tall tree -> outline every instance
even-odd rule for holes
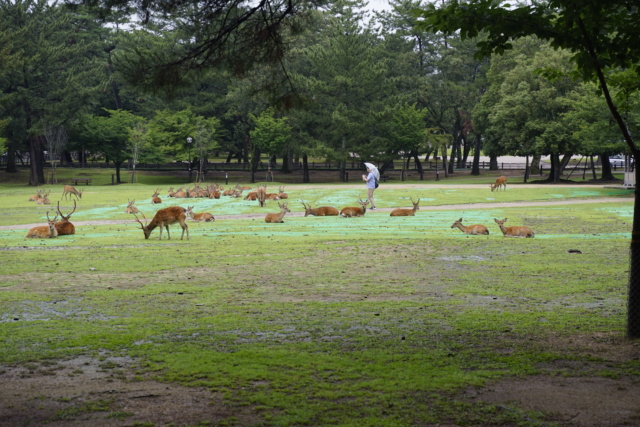
[[[621,134],[634,158],[639,159],[640,149],[636,144],[625,119],[620,112],[612,91],[616,89],[618,83],[607,79],[608,73],[621,69],[634,73],[636,82],[640,76],[640,69],[637,65],[640,61],[640,28],[639,24],[640,10],[636,0],[555,0],[539,1],[515,6],[509,2],[493,0],[450,1],[439,9],[434,5],[428,5],[422,13],[423,20],[422,27],[429,30],[449,33],[460,32],[462,39],[473,38],[484,32],[487,38],[478,43],[478,56],[488,56],[495,53],[500,54],[511,48],[513,39],[533,35],[550,42],[553,47],[566,49],[572,52],[572,59],[582,80],[596,81],[607,103],[613,119],[618,126]],[[640,337],[640,188],[636,185],[634,216],[630,249],[630,266],[627,320],[627,336],[635,338]],[[625,86],[625,90],[639,91],[640,87],[636,84],[634,89]]]

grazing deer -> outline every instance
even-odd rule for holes
[[[55,226],[57,215],[53,220],[49,218],[49,214],[47,210],[47,217],[48,225],[44,226],[37,226],[30,229],[26,236],[28,238],[54,238],[58,236],[58,232]]]
[[[499,220],[495,217],[494,220],[498,225],[503,234],[504,237],[516,237],[531,238],[535,236],[534,232],[528,227],[524,226],[517,226],[505,227],[504,224],[507,220],[507,218],[502,219],[504,220]]]
[[[76,202],[74,199],[74,207],[72,211],[66,216],[62,214],[60,210],[59,201],[57,203],[57,212],[59,216],[60,214],[61,220],[55,223],[55,227],[57,231],[58,235],[71,235],[75,234],[75,227],[69,220],[71,216],[76,210]]]
[[[362,207],[347,207],[343,208],[340,212],[340,217],[357,217],[364,216],[366,212],[366,205],[369,204],[369,200],[364,201],[359,197],[359,203]]]
[[[498,191],[502,186],[504,191],[506,191],[507,177],[505,176],[501,176],[496,179],[496,180],[494,184],[490,184],[490,187],[492,192],[497,189]]]
[[[411,196],[411,203],[413,204],[413,208],[412,209],[402,208],[397,208],[393,210],[390,214],[390,216],[415,216],[416,211],[419,210],[419,206],[420,198],[418,198],[417,202],[415,202],[413,200]]]
[[[268,213],[265,217],[265,222],[268,223],[284,223],[283,219],[286,213],[291,212],[287,206],[287,202],[282,204],[278,203],[279,208],[280,207],[281,211],[278,213]]]
[[[266,186],[262,185],[264,186],[259,186],[256,191],[257,193],[257,199],[259,202],[259,206],[263,208],[266,204]]]
[[[459,219],[452,224],[451,229],[456,227],[460,229],[464,234],[475,235],[488,235],[489,232],[486,226],[479,224],[472,225],[466,226],[462,225],[463,218]]]
[[[50,204],[50,201],[48,197],[50,191],[49,191],[40,196],[36,201],[36,203],[40,205],[43,204],[47,205]]]
[[[312,209],[310,204],[306,204],[302,199],[301,202],[305,210],[305,217],[309,215],[318,216],[337,216],[340,214],[336,208],[328,206],[324,206]]]
[[[139,210],[134,206],[135,200],[135,199],[133,200],[129,200],[128,203],[126,210],[125,208],[125,213],[130,214],[134,214],[139,212]]]
[[[152,231],[157,227],[159,227],[159,240],[161,240],[163,226],[166,229],[167,233],[167,239],[170,239],[169,225],[178,222],[182,228],[182,233],[181,240],[182,240],[186,231],[188,241],[189,239],[189,234],[188,227],[185,221],[186,219],[186,211],[183,207],[174,206],[158,210],[150,223],[146,224],[147,222],[146,217],[141,213],[145,221],[145,225],[140,221],[136,214],[134,214],[137,221],[141,226],[145,236],[145,239],[148,239]]]
[[[158,188],[154,191],[152,198],[152,204],[159,204],[163,202],[159,196],[159,194],[161,190],[162,189]]]
[[[285,193],[284,190],[284,186],[280,186],[278,191],[278,195],[280,199],[288,199],[288,193]]]
[[[71,197],[71,195],[74,195],[78,198],[76,199],[81,199],[82,197],[83,190],[81,189],[80,191],[76,190],[76,188],[70,185],[64,185],[63,192],[63,198],[67,199],[66,198],[67,195],[70,195],[69,197]]]
[[[193,206],[189,207],[187,207],[186,214],[195,221],[207,222],[211,222],[215,221],[215,219],[213,215],[209,213],[199,213],[197,214],[193,212]]]
[[[36,194],[31,196],[28,200],[29,201],[36,201],[41,198],[42,198],[42,189],[38,189]]]

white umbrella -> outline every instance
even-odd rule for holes
[[[364,162],[365,165],[370,171],[374,173],[374,175],[379,182],[380,179],[380,173],[377,167],[371,163]]]

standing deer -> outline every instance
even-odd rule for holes
[[[302,199],[301,202],[305,210],[305,217],[309,215],[318,216],[337,216],[340,214],[336,208],[328,206],[324,206],[312,209],[310,204],[306,204]]]
[[[460,229],[464,234],[473,235],[488,235],[489,232],[486,226],[479,224],[472,225],[466,226],[462,225],[463,218],[461,218],[452,224],[451,229],[456,227]]]
[[[125,208],[125,213],[130,214],[134,214],[139,212],[139,210],[134,206],[135,200],[135,199],[133,200],[129,200],[128,203],[126,210]]]
[[[417,202],[415,202],[413,200],[411,196],[411,203],[413,204],[413,208],[412,209],[402,208],[397,208],[393,210],[390,214],[390,216],[415,216],[416,211],[419,210],[419,206],[420,198],[418,198]]]
[[[503,234],[504,237],[516,237],[531,238],[535,236],[534,232],[528,227],[524,226],[517,226],[505,227],[504,224],[507,220],[507,218],[502,219],[504,220],[499,220],[495,217],[494,220],[498,225]]]
[[[266,190],[266,186],[263,185],[258,187],[256,191],[257,195],[257,199],[259,202],[259,206],[261,207],[265,207],[266,203],[266,194],[267,196]]]
[[[265,217],[265,222],[268,223],[284,223],[283,219],[286,213],[291,212],[287,206],[287,202],[282,204],[278,203],[279,208],[280,207],[281,211],[278,213],[268,213]]]
[[[152,204],[159,204],[163,202],[159,196],[159,194],[161,190],[162,189],[158,188],[154,191],[152,198]]]
[[[193,212],[193,206],[189,207],[187,207],[186,214],[195,221],[210,222],[216,221],[215,220],[214,216],[210,213],[199,213],[197,214]]]
[[[504,191],[506,191],[507,177],[505,176],[501,176],[496,179],[496,180],[494,184],[490,184],[490,187],[492,192],[497,189],[498,191],[502,186]]]
[[[47,210],[46,216],[47,214],[47,218],[48,224],[45,226],[37,226],[30,229],[26,236],[28,238],[54,238],[58,236],[58,232],[55,226],[57,215],[53,220],[49,218],[49,214]]]
[[[366,212],[366,205],[369,204],[369,200],[363,201],[359,196],[359,203],[362,207],[347,207],[343,208],[340,212],[340,217],[357,217],[364,216]]]
[[[76,202],[74,199],[74,208],[68,215],[64,216],[60,210],[59,201],[57,203],[57,212],[59,216],[60,214],[61,220],[55,223],[55,227],[57,231],[58,235],[75,235],[75,227],[69,220],[71,216],[76,210]]]
[[[81,189],[80,191],[76,190],[76,188],[70,185],[64,185],[63,192],[63,198],[67,199],[66,198],[67,195],[70,195],[69,197],[71,197],[71,195],[74,195],[78,198],[76,199],[81,199],[82,197],[83,190]]]
[[[183,207],[174,206],[158,210],[150,223],[146,224],[147,222],[146,217],[141,213],[145,221],[144,225],[134,213],[134,216],[141,226],[145,236],[145,239],[148,239],[152,231],[157,227],[159,227],[159,240],[161,240],[163,226],[166,229],[167,233],[167,239],[170,239],[169,225],[178,222],[182,228],[182,233],[181,240],[182,240],[186,231],[188,241],[189,239],[189,234],[188,227],[185,221],[186,219],[186,211]]]

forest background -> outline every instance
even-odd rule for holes
[[[596,85],[572,77],[571,51],[553,48],[549,43],[531,35],[515,41],[503,56],[475,57],[477,38],[462,40],[460,36],[419,30],[416,12],[425,2],[392,0],[387,10],[371,11],[364,1],[292,2],[293,9],[270,17],[269,26],[254,29],[245,4],[229,2],[234,18],[252,38],[226,31],[193,2],[176,2],[171,10],[137,11],[136,2],[66,3],[26,0],[0,0],[0,134],[8,172],[15,172],[21,160],[28,158],[31,165],[29,185],[45,184],[44,166],[85,165],[89,158],[113,163],[118,183],[122,166],[135,169],[138,163],[190,162],[193,169],[204,168],[210,159],[251,164],[252,180],[261,158],[282,159],[279,166],[286,174],[296,165],[303,165],[303,182],[309,182],[309,159],[338,163],[342,181],[349,163],[372,160],[383,173],[397,161],[410,161],[423,180],[423,162],[438,156],[445,162],[445,173],[472,162],[471,174],[479,174],[479,155],[489,156],[495,169],[499,155],[525,156],[535,172],[539,156],[550,156],[552,167],[548,179],[556,183],[572,155],[599,156],[602,178],[612,179],[608,156],[625,152],[625,144]],[[625,92],[620,108],[633,131],[638,123],[638,96]],[[555,69],[553,80],[542,71]]]

